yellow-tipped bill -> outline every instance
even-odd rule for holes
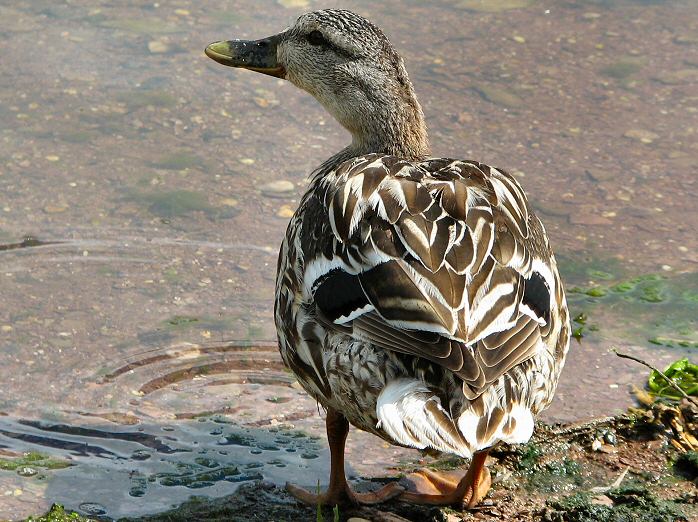
[[[281,35],[276,35],[271,37],[253,41],[236,40],[215,42],[209,45],[205,50],[206,55],[210,58],[223,65],[248,69],[254,71],[280,78],[285,78],[286,71],[283,66],[278,64],[276,55],[277,45]]]

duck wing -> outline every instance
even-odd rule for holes
[[[466,396],[473,399],[508,370],[533,356],[549,322],[559,280],[542,225],[530,210],[523,190],[510,174],[476,162],[441,158],[414,163],[391,156],[373,154],[352,159],[321,179],[314,190],[316,218],[305,219],[301,239],[305,247],[305,297],[315,305],[315,314],[327,328],[339,330],[383,348],[424,358],[455,373],[463,382]]]

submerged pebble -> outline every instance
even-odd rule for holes
[[[647,130],[641,129],[630,129],[624,133],[624,137],[637,140],[643,143],[647,144],[651,143],[659,137],[657,134]]]
[[[49,214],[61,213],[64,212],[69,208],[68,205],[62,204],[51,204],[44,206],[43,211]]]
[[[291,218],[294,214],[295,212],[293,208],[292,208],[288,205],[282,205],[278,210],[276,214],[278,217],[283,218]]]
[[[164,42],[157,40],[148,42],[148,49],[150,53],[156,54],[167,53],[170,49],[168,45]]]
[[[295,185],[291,181],[287,180],[277,180],[261,185],[260,189],[264,195],[271,197],[284,197],[289,194],[295,191]]]
[[[499,105],[509,108],[517,108],[523,106],[523,101],[519,96],[508,90],[500,87],[478,83],[473,86],[474,90],[486,100]]]
[[[17,469],[17,474],[24,477],[31,477],[37,475],[38,471],[34,468],[26,466],[25,467],[21,467]]]

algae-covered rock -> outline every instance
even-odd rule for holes
[[[619,80],[623,80],[639,72],[645,64],[645,60],[635,57],[626,57],[610,64],[601,69],[601,73],[606,76]]]
[[[150,203],[149,210],[156,215],[167,218],[179,216],[194,211],[202,211],[207,212],[211,211],[211,207],[205,194],[198,192],[183,190],[151,194],[143,197]]]
[[[52,470],[63,469],[73,465],[68,461],[56,459],[44,454],[36,452],[28,452],[19,457],[14,458],[8,457],[4,457],[0,458],[0,470],[16,471],[21,470],[26,468]]]
[[[199,211],[205,213],[208,217],[225,218],[233,217],[239,213],[239,209],[228,206],[217,207],[210,203],[206,193],[188,190],[172,190],[163,192],[141,193],[134,193],[130,195],[130,199],[146,206],[149,212],[164,219],[171,219]]]
[[[184,152],[176,152],[178,153],[169,154],[161,158],[152,164],[153,166],[158,168],[170,170],[183,170],[203,165],[203,160],[195,155]]]

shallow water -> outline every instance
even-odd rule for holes
[[[322,418],[280,363],[273,341],[272,302],[277,247],[311,169],[347,142],[347,136],[310,97],[279,80],[219,66],[202,55],[205,44],[218,39],[260,37],[285,28],[298,13],[321,5],[311,1],[237,1],[195,3],[17,2],[0,4],[0,369],[0,459],[35,450],[75,465],[27,476],[0,470],[0,518],[27,516],[59,500],[71,508],[117,516],[159,511],[194,494],[218,496],[232,491],[240,480],[260,477],[280,483],[303,472],[308,487],[327,472],[325,441],[292,435],[294,429],[322,438]],[[586,314],[581,344],[574,343],[556,400],[545,418],[568,421],[615,412],[629,404],[628,384],[642,384],[645,368],[629,365],[609,352],[612,345],[662,366],[695,349],[698,338],[698,239],[695,233],[698,168],[698,12],[693,1],[610,0],[557,2],[444,0],[436,2],[342,2],[380,24],[403,54],[428,120],[434,154],[474,158],[515,172],[540,212],[558,255],[573,315]],[[415,453],[389,447],[365,434],[352,433],[349,460],[358,476],[377,476]],[[244,433],[251,445],[222,443],[227,435]]]

